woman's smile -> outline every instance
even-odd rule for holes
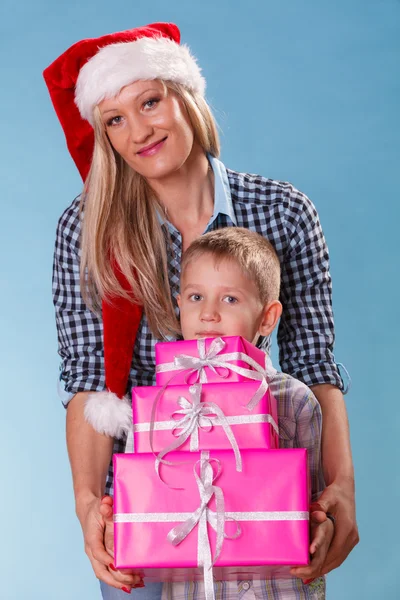
[[[162,147],[164,147],[165,142],[169,136],[165,136],[164,138],[158,141],[148,145],[143,148],[139,151],[137,153],[139,156],[144,157],[152,156],[158,152]]]

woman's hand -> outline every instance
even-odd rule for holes
[[[84,416],[84,409],[86,401],[90,392],[78,392],[70,401],[67,408],[67,444],[73,479],[76,508],[76,512],[83,531],[85,549],[97,578],[111,586],[125,591],[129,593],[132,587],[140,583],[141,578],[128,572],[115,571],[113,564],[114,546],[113,536],[112,499],[107,496],[100,500],[100,495],[104,488],[113,448],[113,439],[97,432],[87,422]]]
[[[325,574],[341,565],[348,555],[359,541],[359,538],[355,515],[354,484],[352,480],[345,481],[341,484],[335,482],[326,487],[316,503],[311,504],[311,511],[322,511],[325,513],[331,513],[335,518],[335,529],[333,541],[324,562],[321,574]]]
[[[311,561],[309,565],[305,567],[299,567],[291,569],[291,575],[302,578],[304,583],[309,583],[314,579],[323,574],[323,567],[334,533],[334,526],[332,521],[326,517],[324,512],[318,510],[310,513],[311,542],[310,547]]]
[[[114,557],[114,542],[113,519],[112,521],[113,513],[113,501],[112,497],[106,495],[101,499],[99,511],[102,516],[105,524],[104,539],[104,545],[106,550],[110,555],[110,556]]]
[[[111,586],[129,593],[133,587],[143,587],[143,582],[140,576],[136,575],[132,575],[129,571],[120,571],[115,569],[113,565],[114,547],[112,509],[112,497],[106,496],[101,499],[95,497],[85,506],[85,510],[80,510],[78,515],[81,523],[84,537],[85,551],[90,561],[96,577]]]
[[[359,541],[355,510],[355,497],[354,474],[350,443],[349,430],[346,406],[341,391],[333,385],[325,384],[310,387],[321,405],[323,426],[321,451],[324,476],[327,485],[317,502],[311,506],[311,510],[331,513],[336,518],[334,538],[323,566],[322,574],[325,574],[341,565],[351,551]]]

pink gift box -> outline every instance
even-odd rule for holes
[[[309,487],[307,467],[307,451],[303,449],[267,450],[243,450],[243,473],[236,473],[234,454],[226,449],[210,452],[214,475],[217,469],[216,458],[221,466],[220,476],[212,483],[223,491],[226,516],[236,518],[242,530],[238,538],[224,540],[222,550],[211,572],[215,579],[290,577],[290,566],[308,565],[309,559]],[[185,581],[203,579],[203,569],[198,567],[198,539],[205,531],[214,557],[216,548],[216,533],[209,523],[200,533],[200,524],[196,525],[179,545],[174,546],[167,538],[169,532],[192,516],[201,505],[200,490],[193,471],[199,472],[199,465],[195,466],[200,453],[174,452],[170,457],[175,461],[186,461],[176,467],[161,466],[161,473],[168,486],[158,478],[154,470],[154,456],[150,454],[114,454],[114,520],[115,564],[116,568],[128,568],[150,581]],[[236,523],[227,521],[224,532],[231,536],[236,531]],[[212,497],[205,510],[217,508]]]
[[[268,389],[253,410],[249,411],[246,406],[258,389],[260,383],[247,381],[238,383],[214,383],[190,386],[184,385],[171,385],[166,387],[159,398],[156,409],[153,436],[153,451],[159,453],[176,440],[178,435],[196,418],[196,397],[200,400],[203,407],[199,417],[204,416],[197,428],[198,444],[194,445],[194,439],[188,434],[187,439],[179,446],[179,450],[200,450],[227,449],[232,448],[225,428],[219,423],[223,422],[214,411],[213,405],[217,405],[223,413],[236,441],[238,449],[279,448],[277,408],[277,402]],[[140,453],[151,452],[150,439],[150,426],[153,404],[162,388],[155,386],[135,387],[132,391],[133,424],[134,436],[134,451]],[[185,419],[181,428],[171,433],[181,418]],[[187,414],[173,414],[186,405]]]
[[[174,365],[175,358],[182,355],[199,358],[201,345],[205,343],[205,350],[206,356],[213,352],[213,348],[220,343],[216,340],[222,340],[226,344],[213,358],[217,361],[225,360],[227,355],[235,353],[241,353],[247,356],[253,362],[253,367],[243,360],[232,358],[226,359],[229,364],[252,371],[258,366],[265,369],[265,353],[240,336],[226,336],[221,338],[208,338],[204,340],[188,340],[173,342],[160,342],[155,345],[156,361],[156,385],[162,386],[169,383],[175,385],[196,383],[196,373],[191,373],[192,368],[184,368]],[[215,372],[210,368],[206,366],[204,372],[208,383],[221,382],[235,382],[249,380],[244,375],[220,366],[215,367]]]

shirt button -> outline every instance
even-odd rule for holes
[[[242,588],[247,591],[248,589],[249,591],[250,586],[251,585],[247,582],[245,582],[242,584]]]

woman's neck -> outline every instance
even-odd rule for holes
[[[213,213],[214,203],[214,178],[206,156],[201,148],[195,147],[185,163],[178,171],[161,180],[152,180],[148,182],[156,194],[167,218],[182,234],[190,231],[194,232],[205,227]],[[200,235],[202,231],[196,234]]]

